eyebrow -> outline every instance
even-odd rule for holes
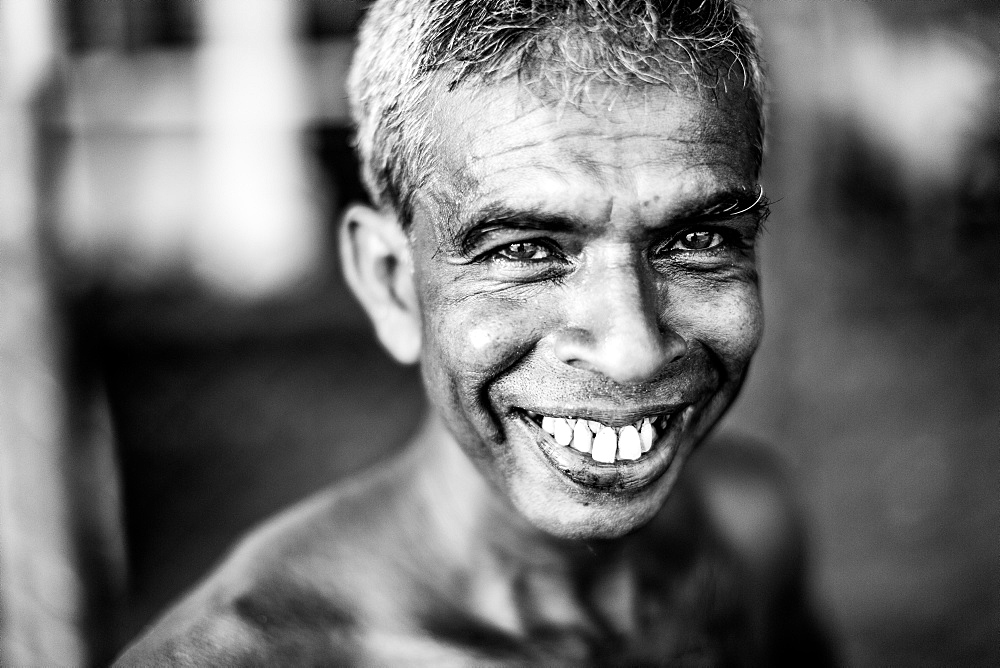
[[[704,219],[715,219],[753,214],[766,211],[770,203],[761,185],[757,184],[752,193],[742,189],[731,189],[714,192],[704,198],[686,203],[673,217],[688,222],[694,222]]]
[[[463,253],[468,252],[485,235],[496,228],[527,229],[561,232],[583,229],[590,225],[586,219],[566,212],[551,212],[536,207],[514,208],[500,202],[494,202],[483,207],[467,222],[458,226],[454,233],[453,242]],[[671,221],[687,224],[736,216],[757,215],[762,221],[770,203],[764,192],[763,187],[758,184],[752,192],[739,188],[716,191],[702,198],[691,200],[670,214]]]
[[[546,211],[536,207],[516,208],[498,202],[491,203],[477,211],[474,217],[467,223],[460,226],[455,235],[456,245],[464,252],[469,251],[482,237],[495,228],[530,229],[554,232],[564,232],[587,227],[589,223],[584,219],[571,213]]]

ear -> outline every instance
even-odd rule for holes
[[[373,322],[378,337],[390,354],[403,364],[412,364],[418,360],[421,346],[421,320],[415,288],[409,239],[395,215],[384,213],[363,205],[353,205],[344,214],[340,232],[340,252],[345,279]]]

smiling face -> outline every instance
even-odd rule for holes
[[[550,106],[534,100],[509,83],[453,93],[432,112],[432,127],[439,137],[434,175],[418,193],[409,235],[415,294],[422,324],[420,359],[429,397],[457,442],[487,480],[536,526],[562,538],[618,537],[646,523],[662,506],[687,455],[735,398],[763,327],[753,249],[761,216],[750,133],[752,123],[742,97],[717,101],[656,87],[632,91],[606,108]]]

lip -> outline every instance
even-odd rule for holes
[[[549,463],[573,483],[596,491],[613,492],[630,492],[637,491],[653,483],[669,470],[679,449],[679,436],[690,422],[694,411],[694,406],[689,404],[671,409],[659,409],[659,413],[671,413],[668,427],[654,444],[651,450],[640,459],[632,461],[620,460],[613,463],[602,463],[569,447],[559,445],[530,418],[523,409],[515,410],[517,421],[535,443],[543,456]],[[602,411],[582,411],[571,415],[602,421],[613,426],[628,424],[645,416],[657,413],[656,409],[646,412],[637,411],[626,414],[617,413],[614,420],[601,419]]]

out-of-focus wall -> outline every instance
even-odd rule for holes
[[[51,142],[61,142],[53,169],[53,194],[57,197],[53,219],[60,240],[80,279],[155,290],[159,284],[182,282],[222,297],[247,301],[302,288],[305,283],[321,280],[329,262],[329,219],[345,195],[319,170],[308,131],[348,126],[343,79],[352,46],[351,29],[361,9],[355,2],[285,2],[277,0],[73,0],[63,3],[69,50],[59,82],[60,90],[47,120]],[[309,40],[305,30],[318,23],[323,39]]]
[[[0,665],[80,665],[85,657],[84,629],[79,624],[84,588],[73,537],[74,501],[69,482],[74,460],[68,441],[68,393],[63,385],[63,353],[66,341],[63,321],[50,287],[45,242],[39,231],[39,200],[34,181],[38,149],[32,105],[51,68],[53,46],[52,5],[45,0],[28,0],[20,4],[0,3]]]
[[[205,388],[165,381],[188,351],[175,351],[179,341],[213,349],[197,373],[231,372],[223,353],[248,341],[281,339],[280,348],[296,350],[285,335],[322,339],[330,329],[357,328],[362,320],[339,281],[328,234],[339,203],[361,192],[349,150],[343,78],[361,3],[315,0],[6,0],[0,4],[0,444],[0,665],[102,665],[165,601],[143,595],[149,580],[185,587],[206,563],[185,567],[184,554],[204,554],[203,542],[219,551],[249,522],[300,495],[315,479],[282,484],[283,492],[254,512],[244,497],[214,518],[226,528],[217,544],[194,531],[166,561],[141,539],[171,534],[169,524],[184,526],[184,512],[162,511],[179,498],[198,495],[199,481],[214,487],[211,449],[224,461],[234,454],[220,441],[198,450],[193,468],[209,472],[200,478],[182,467],[184,445],[203,445],[206,424],[188,416],[172,419],[202,436],[181,443],[165,428],[140,444],[127,425],[157,426],[157,416],[190,396],[203,405]],[[137,394],[133,373],[155,385],[148,394]],[[301,368],[318,363],[312,346]],[[310,384],[296,375],[296,386],[308,393]],[[119,489],[118,471],[133,472]],[[329,431],[318,428],[312,445]],[[302,410],[288,420],[301,424]]]
[[[1000,495],[1000,88],[1000,9],[989,3],[757,3],[752,4],[764,35],[772,88],[765,185],[776,202],[764,240],[762,264],[768,329],[742,400],[726,425],[775,445],[788,462],[802,496],[813,540],[813,562],[819,596],[838,624],[850,665],[996,665],[1000,660]]]

